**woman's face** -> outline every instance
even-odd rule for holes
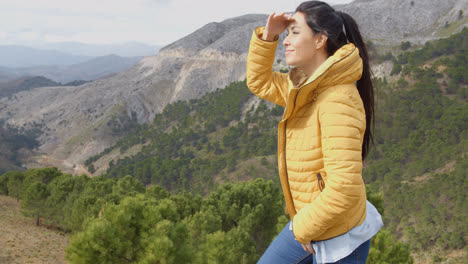
[[[286,61],[288,65],[300,67],[305,68],[310,68],[310,63],[315,63],[316,59],[317,49],[317,39],[320,34],[315,34],[309,26],[307,25],[304,14],[300,12],[296,12],[293,16],[294,20],[289,26],[287,30],[289,35],[284,39],[283,44],[286,48],[285,57],[286,55]]]

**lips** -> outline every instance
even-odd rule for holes
[[[287,55],[293,52],[295,50],[286,50],[285,53],[285,55]]]

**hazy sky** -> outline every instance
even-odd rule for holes
[[[254,13],[268,14],[275,11],[293,11],[301,1],[291,0],[147,0],[0,0],[0,45],[17,44],[30,45],[45,42],[57,42],[72,41],[96,44],[112,44],[135,41],[153,45],[166,45],[192,32],[210,22],[219,22],[225,19],[245,14]],[[331,5],[351,2],[353,0],[332,0],[326,1]]]

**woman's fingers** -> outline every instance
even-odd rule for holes
[[[316,254],[313,248],[312,247],[311,243],[307,243],[309,244],[301,244],[304,250],[307,252],[311,253],[315,255]]]
[[[309,252],[315,255],[315,252],[313,248],[312,247],[311,243],[310,243],[306,246],[308,246],[308,252]]]
[[[291,14],[286,14],[285,12],[279,13],[275,12],[271,13],[267,20],[267,21],[262,39],[271,41],[274,37],[275,36],[281,33],[286,30],[290,23],[291,23],[295,20],[294,19]]]
[[[276,29],[281,30],[281,33],[293,20],[294,22],[294,18],[291,17],[293,16],[289,14],[283,13],[276,14],[278,13],[272,13],[269,17],[267,22],[270,26],[272,29],[273,27]]]

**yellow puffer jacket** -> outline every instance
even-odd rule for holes
[[[279,173],[286,204],[286,209],[293,221],[293,232],[298,241],[305,244],[311,241],[325,240],[345,233],[365,220],[366,212],[366,198],[365,185],[362,178],[362,144],[366,127],[365,110],[355,83],[362,75],[362,62],[357,48],[350,42],[338,50],[321,65],[312,76],[308,77],[298,68],[293,68],[289,74],[272,71],[278,39],[274,41],[266,41],[261,39],[264,27],[259,27],[253,32],[247,60],[247,84],[250,90],[259,97],[285,107],[284,113],[278,128],[278,159]],[[320,175],[324,182],[325,188],[321,192],[318,179]]]

